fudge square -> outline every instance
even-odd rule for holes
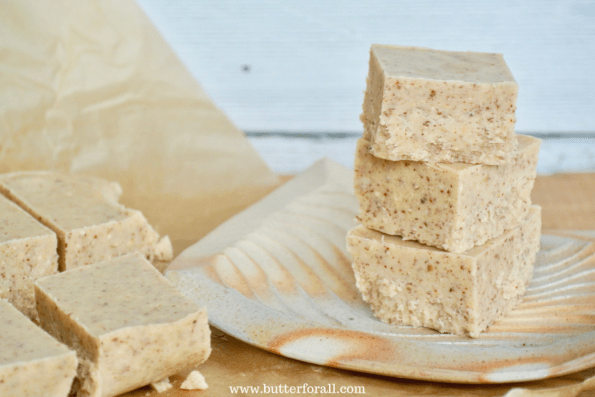
[[[539,206],[532,206],[525,220],[521,225],[462,254],[450,253],[368,229],[360,225],[348,232],[347,241],[348,252],[352,255],[356,284],[362,295],[363,300],[369,303],[375,316],[385,323],[428,327],[442,332],[476,337],[491,324],[511,311],[520,301],[532,274],[534,263],[540,242],[541,210]]]
[[[44,226],[17,205],[0,195],[0,298],[8,299],[15,307],[32,319],[37,319],[33,282],[38,278],[50,275],[58,272],[57,239],[55,233]]]
[[[0,191],[56,233],[58,237],[59,270],[63,271],[104,260],[135,251],[139,251],[152,260],[170,260],[172,256],[171,242],[167,236],[161,239],[140,211],[129,209],[117,202],[122,190],[117,183],[87,176],[63,174],[46,171],[23,171],[0,175]]]
[[[17,310],[6,300],[0,298],[0,397],[34,397],[41,396],[64,397],[68,396],[77,368],[77,360],[76,353],[54,339]]]
[[[35,286],[37,305],[41,326],[57,339],[77,351],[80,364],[73,388],[76,396],[105,397],[114,396],[163,379],[206,360],[210,353],[210,331],[207,320],[206,310],[184,296],[139,253],[132,253],[110,260],[74,269],[37,280]]]
[[[513,153],[517,143],[514,131],[516,119],[515,115],[518,87],[501,54],[470,52],[452,52],[413,47],[381,45],[371,45],[369,69],[361,119],[364,125],[364,135],[371,143],[372,153],[377,157],[392,160],[408,160],[434,162],[459,162],[489,164],[501,164],[507,161]]]
[[[456,163],[430,163],[407,161],[391,161],[377,158],[369,153],[370,143],[362,138],[358,142],[354,166],[355,170],[354,188],[359,204],[358,220],[367,227],[388,234],[401,236],[406,240],[413,240],[453,252],[460,253],[485,242],[520,224],[525,217],[531,204],[530,194],[535,180],[540,140],[529,136],[519,135],[519,149],[510,161],[499,166]]]

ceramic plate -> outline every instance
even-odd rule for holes
[[[407,378],[464,383],[497,383],[535,380],[575,372],[595,365],[595,232],[560,232],[556,234],[543,233],[533,278],[521,305],[506,318],[493,325],[477,339],[443,334],[424,328],[391,326],[378,321],[359,296],[345,247],[346,231],[354,226],[357,203],[352,190],[352,171],[328,160],[323,160],[222,225],[206,237],[182,253],[170,266],[166,274],[186,295],[208,308],[210,321],[216,327],[241,340],[272,352],[303,361],[357,371]]]

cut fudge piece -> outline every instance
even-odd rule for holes
[[[58,272],[57,240],[55,233],[50,230],[37,221],[21,208],[4,197],[0,195],[0,298],[8,299],[15,307],[32,319],[37,319],[33,283],[38,278],[47,276]]]
[[[364,301],[368,302],[376,317],[385,323],[428,327],[444,333],[465,334],[476,337],[491,324],[511,311],[519,302],[532,275],[533,267],[540,240],[541,212],[540,207],[532,206],[525,221],[519,226],[462,254],[454,254],[368,229],[360,225],[351,230],[347,237],[347,248],[353,259],[353,268],[357,284]]]
[[[170,260],[172,256],[172,248],[168,236],[160,239],[158,234],[149,224],[141,212],[127,208],[117,202],[121,192],[120,186],[114,182],[108,182],[98,178],[41,171],[27,171],[0,175],[0,192],[15,202],[58,235],[59,269],[63,271],[104,260],[135,251],[139,251],[152,260]]]
[[[371,141],[372,153],[377,157],[392,160],[408,160],[434,162],[459,162],[489,164],[501,164],[507,161],[513,153],[517,143],[514,131],[516,119],[515,115],[518,87],[501,54],[469,52],[451,52],[412,47],[381,45],[372,45],[370,52],[369,71],[361,119],[364,125],[364,136]]]
[[[77,351],[80,364],[73,388],[77,396],[114,396],[139,387],[159,381],[180,371],[203,362],[210,353],[210,331],[208,326],[206,310],[184,296],[144,258],[138,252],[95,264],[78,268],[37,280],[35,285],[38,310],[42,327],[59,340]]]
[[[6,300],[0,299],[0,397],[35,397],[40,396],[67,397],[77,370],[77,360],[76,353],[55,340],[13,307]]]
[[[510,162],[497,166],[456,163],[430,163],[407,161],[391,161],[377,158],[369,153],[370,143],[363,138],[358,141],[355,163],[355,193],[359,203],[358,220],[367,227],[388,234],[401,236],[406,240],[413,240],[450,251],[460,253],[485,242],[520,224],[525,217],[531,204],[530,194],[534,183],[540,143],[540,139],[520,135],[519,140],[519,150]]]

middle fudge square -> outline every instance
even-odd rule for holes
[[[372,45],[370,52],[369,71],[361,118],[364,125],[364,134],[370,140],[373,154],[378,157],[390,160],[406,160],[436,162],[459,162],[485,164],[501,164],[509,160],[517,144],[514,128],[516,121],[515,115],[518,86],[501,54],[488,53],[443,51],[424,48],[383,45]]]
[[[347,238],[347,248],[352,257],[356,283],[364,301],[369,303],[375,316],[384,322],[391,324],[429,327],[442,332],[477,337],[491,324],[511,311],[520,301],[531,277],[536,256],[540,243],[541,208],[533,205],[524,221],[518,226],[493,239],[462,254],[451,253],[411,241],[405,241],[396,236],[389,236],[360,225],[349,231]]]
[[[73,388],[74,395],[81,397],[107,397],[114,396],[163,379],[204,361],[210,354],[210,331],[208,326],[206,310],[184,296],[143,257],[136,252],[115,259],[81,267],[37,280],[35,287],[37,305],[41,326],[51,335],[77,352],[79,363],[78,373]]]
[[[535,180],[540,140],[529,136],[519,135],[519,148],[512,160],[502,165],[497,166],[456,163],[428,163],[408,161],[391,161],[377,158],[370,153],[370,142],[362,138],[358,142],[355,163],[355,193],[359,203],[358,220],[367,227],[388,234],[401,236],[406,240],[413,240],[451,252],[460,253],[485,242],[520,224],[525,217],[531,204],[530,194]]]

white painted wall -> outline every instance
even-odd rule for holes
[[[517,131],[530,133],[567,132],[595,132],[595,1],[577,0],[512,0],[490,1],[468,0],[457,1],[427,0],[413,1],[289,0],[137,0],[214,100],[242,130],[264,132],[357,132],[361,130],[359,116],[367,71],[368,51],[371,43],[414,45],[449,50],[502,52],[520,86]]]

